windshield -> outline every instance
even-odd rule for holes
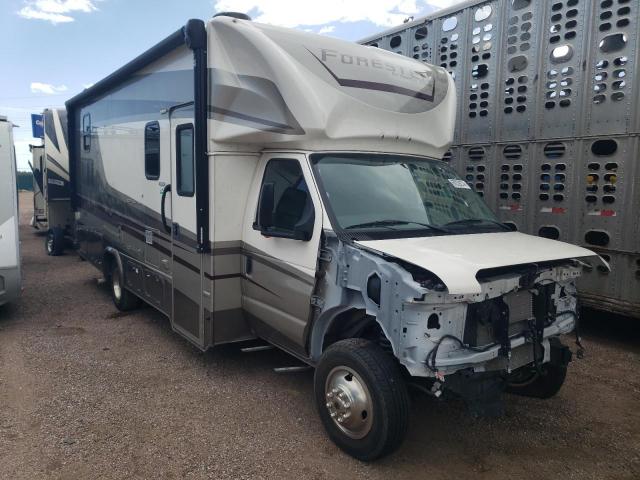
[[[317,154],[312,157],[314,168],[328,205],[334,226],[345,231],[401,231],[417,230],[427,234],[449,234],[506,230],[479,196],[447,165],[441,161],[414,157],[370,154]]]

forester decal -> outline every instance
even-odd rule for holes
[[[382,59],[378,52],[370,56],[357,55],[332,49],[323,48],[319,49],[317,54],[309,48],[304,47],[314,57],[335,80],[340,86],[382,92],[397,94],[421,101],[422,105],[413,105],[409,110],[405,104],[399,106],[398,110],[413,113],[423,112],[429,110],[441,102],[445,96],[448,88],[447,74],[434,67],[402,58],[390,60]],[[361,80],[363,76],[373,80]]]

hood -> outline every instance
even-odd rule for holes
[[[402,260],[428,270],[439,277],[446,285],[450,294],[475,294],[481,292],[481,287],[475,275],[481,270],[514,265],[596,256],[596,253],[584,248],[562,242],[515,232],[500,232],[496,233],[457,235],[366,241],[355,242],[364,247]]]

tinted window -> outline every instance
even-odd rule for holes
[[[177,190],[178,195],[183,196],[193,196],[195,188],[194,181],[194,132],[192,124],[185,124],[177,127],[176,134],[177,139],[176,143],[177,149],[176,153],[177,159],[177,181],[178,185]]]
[[[160,128],[159,124],[156,120],[155,122],[146,123],[144,134],[145,175],[148,180],[155,180],[159,178],[160,174]]]
[[[262,184],[269,183],[274,184],[274,195],[273,228],[292,231],[294,227],[302,222],[312,214],[313,207],[308,194],[308,188],[298,161],[291,159],[273,159],[267,164]]]
[[[82,126],[83,136],[82,134],[83,142],[83,147],[85,151],[89,151],[91,144],[91,118],[90,114],[84,114],[82,121]]]

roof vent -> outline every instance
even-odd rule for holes
[[[235,18],[245,20],[251,21],[251,17],[248,15],[243,13],[237,12],[221,12],[216,14],[212,17],[214,18],[222,16]]]

